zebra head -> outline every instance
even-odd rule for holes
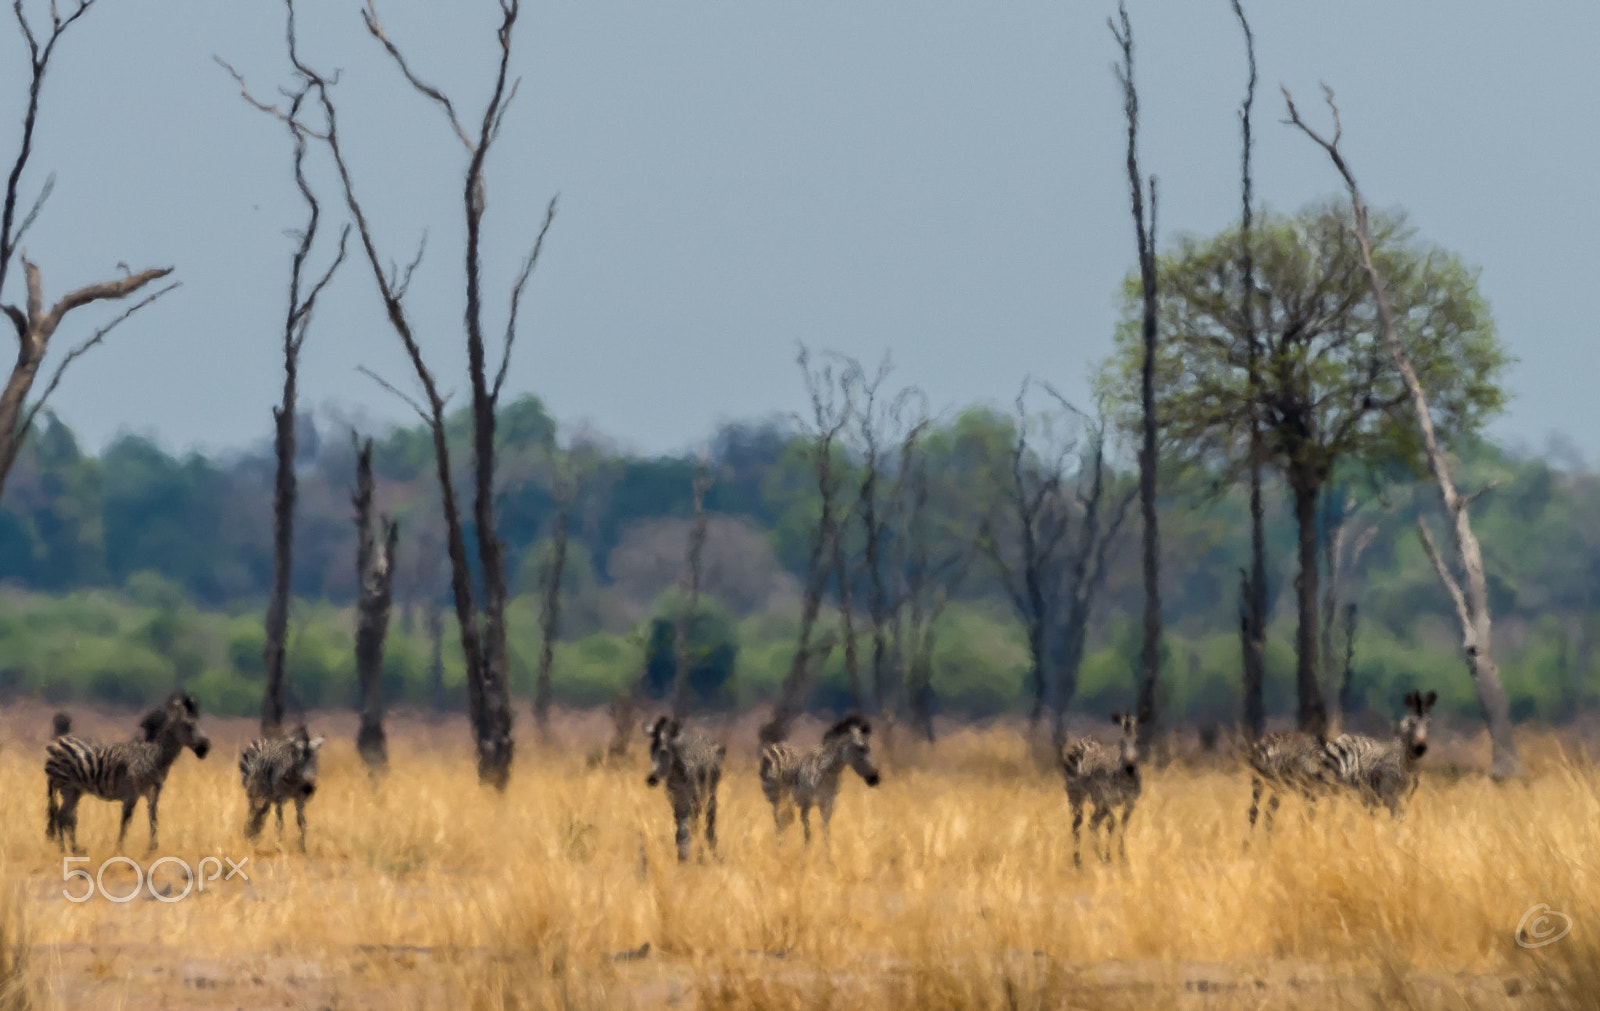
[[[823,745],[838,748],[841,758],[871,787],[876,787],[880,781],[880,771],[871,750],[871,724],[863,717],[851,714],[829,729],[824,736]]]
[[[1426,753],[1428,745],[1427,739],[1430,719],[1429,714],[1437,699],[1437,692],[1431,690],[1424,694],[1414,690],[1407,693],[1404,699],[1408,714],[1399,722],[1398,735],[1404,745],[1408,759],[1419,759]]]
[[[312,737],[305,725],[301,724],[290,736],[296,754],[296,774],[301,784],[301,792],[308,797],[315,792],[318,769],[318,753],[325,740],[320,736]]]
[[[644,726],[644,733],[650,742],[649,749],[651,768],[646,780],[646,786],[653,787],[668,777],[681,731],[681,726],[677,721],[667,716],[660,716],[652,723]]]
[[[209,752],[210,742],[198,728],[199,711],[197,703],[191,693],[180,691],[172,694],[164,705],[148,713],[140,723],[146,741],[164,740],[174,742],[178,750],[186,747],[192,750],[197,758],[203,760]]]
[[[1140,758],[1137,743],[1136,731],[1139,717],[1134,713],[1116,712],[1110,715],[1112,723],[1123,729],[1119,745],[1119,757],[1122,768],[1129,772],[1136,770]]]

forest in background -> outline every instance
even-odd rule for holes
[[[226,455],[173,455],[147,436],[123,435],[97,455],[85,452],[66,423],[46,413],[15,464],[0,515],[0,697],[141,704],[181,683],[211,712],[256,713],[262,694],[263,609],[272,577],[272,445]],[[562,479],[575,487],[551,682],[556,703],[595,706],[616,697],[644,668],[653,697],[670,694],[677,590],[691,519],[696,458],[633,456],[590,431],[563,432],[534,396],[502,407],[499,524],[508,562],[511,689],[530,699],[541,647],[540,594]],[[696,708],[752,707],[773,700],[794,652],[816,499],[808,436],[790,419],[723,424],[709,441],[705,572],[690,635]],[[1464,455],[1463,480],[1494,486],[1476,505],[1513,716],[1557,722],[1594,703],[1600,623],[1600,546],[1585,519],[1600,510],[1600,480],[1575,459],[1511,451],[1479,440]],[[1333,485],[1321,509],[1321,555],[1337,569],[1324,686],[1332,705],[1387,716],[1409,687],[1437,688],[1444,712],[1476,711],[1449,606],[1414,531],[1418,510],[1438,509],[1415,485],[1356,474]],[[1248,561],[1243,490],[1193,466],[1163,481],[1163,703],[1174,722],[1234,724],[1240,716],[1238,574]],[[355,660],[356,539],[351,507],[355,462],[348,421],[325,413],[302,416],[297,468],[300,490],[287,666],[291,705],[353,707],[359,698]],[[467,704],[427,428],[395,426],[374,439],[377,505],[400,522],[394,620],[384,661],[384,696],[393,705],[463,710]],[[1028,711],[1029,643],[995,565],[971,552],[933,632],[930,683],[934,711],[967,718]],[[988,406],[946,413],[924,436],[933,553],[954,552],[984,523],[1001,525],[1018,415]],[[1140,647],[1137,524],[1115,533],[1069,709],[1096,713],[1132,703]],[[1264,699],[1274,717],[1294,712],[1294,525],[1283,489],[1268,485],[1271,619]],[[812,709],[840,711],[851,705],[842,648],[830,650],[806,700]],[[1069,411],[1028,411],[1026,423],[1053,422],[1068,456],[1086,444]],[[465,443],[470,420],[453,415],[450,437]],[[838,581],[829,584],[825,609],[838,606]],[[1111,468],[1110,482],[1131,482],[1131,472]],[[853,586],[858,611],[868,591]]]

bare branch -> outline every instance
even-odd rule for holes
[[[59,385],[65,372],[72,362],[99,344],[119,325],[134,314],[180,286],[182,282],[174,282],[140,300],[93,333],[89,338],[70,350],[64,355],[42,393],[24,416],[18,427],[20,434],[30,430],[36,416]]]
[[[297,336],[293,340],[294,350],[297,352],[304,339],[317,298],[329,283],[346,256],[347,242],[351,228],[347,224],[341,233],[337,254],[320,279],[315,283],[305,299],[293,314],[298,326]]]
[[[357,371],[369,377],[414,410],[430,428],[434,427],[438,422],[434,415],[425,409],[412,397],[399,389],[374,371],[365,366],[358,366]]]
[[[428,234],[426,230],[422,234],[416,254],[402,273],[392,267],[390,283],[397,299],[403,299],[407,293],[415,271],[423,260],[427,244]]]
[[[451,126],[469,154],[476,152],[476,147],[459,121],[452,103],[438,88],[428,84],[415,75],[397,46],[389,39],[378,17],[375,0],[367,0],[366,8],[362,12],[362,18],[369,32],[387,51],[409,83],[419,92],[439,105],[444,112]]]
[[[18,227],[12,240],[14,245],[20,246],[23,239],[35,221],[44,205],[53,191],[56,179],[55,173],[50,173],[45,183],[30,209]]]
[[[1465,596],[1459,584],[1438,552],[1430,531],[1421,515],[1417,516],[1416,524],[1425,551],[1439,578],[1449,594],[1463,628],[1468,628],[1472,625]]]
[[[523,264],[512,290],[508,320],[504,340],[502,359],[492,384],[490,396],[491,402],[497,402],[506,377],[516,334],[516,324],[521,297],[539,259],[543,243],[555,216],[559,195],[551,198],[542,224],[533,247]]]

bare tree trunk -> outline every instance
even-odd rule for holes
[[[1386,345],[1407,388],[1429,466],[1440,493],[1441,504],[1450,527],[1455,554],[1464,578],[1459,581],[1436,549],[1426,524],[1419,518],[1419,534],[1439,578],[1455,605],[1465,656],[1492,741],[1492,774],[1497,780],[1519,776],[1522,770],[1513,735],[1508,703],[1493,656],[1491,620],[1482,551],[1470,524],[1469,508],[1476,495],[1463,496],[1457,491],[1443,449],[1439,446],[1427,398],[1395,328],[1384,279],[1375,266],[1366,204],[1352,173],[1338,148],[1342,130],[1331,90],[1324,89],[1335,126],[1332,139],[1323,138],[1302,121],[1286,88],[1284,94],[1291,122],[1325,150],[1346,183],[1351,199],[1356,233],[1365,271],[1374,293],[1380,326]]]
[[[705,496],[711,484],[711,478],[706,462],[702,458],[693,481],[693,515],[687,547],[683,574],[680,582],[682,597],[675,627],[675,662],[672,710],[674,719],[681,721],[687,716],[689,704],[691,657],[690,639],[693,620],[697,609],[701,583],[703,550],[706,541],[708,517],[705,508]]]
[[[1133,34],[1124,3],[1119,3],[1120,31],[1116,22],[1110,25],[1122,51],[1122,65],[1116,70],[1123,89],[1128,138],[1127,164],[1142,283],[1143,312],[1142,333],[1144,352],[1141,368],[1142,443],[1138,454],[1143,545],[1142,570],[1145,597],[1142,671],[1138,694],[1138,737],[1146,746],[1157,737],[1161,721],[1158,689],[1161,658],[1162,614],[1160,591],[1160,546],[1157,505],[1158,428],[1155,404],[1154,376],[1157,348],[1156,179],[1149,178],[1149,214],[1147,220],[1143,202],[1144,181],[1140,175],[1137,157],[1138,99],[1133,76]]]
[[[853,614],[851,578],[850,566],[846,563],[845,541],[848,512],[838,518],[832,541],[832,561],[836,584],[836,596],[839,612],[847,682],[853,712],[864,712],[864,699],[860,675]]]
[[[373,511],[372,440],[357,443],[357,486],[353,501],[357,531],[357,570],[359,590],[356,659],[362,699],[360,728],[357,739],[358,752],[370,771],[377,772],[387,767],[386,736],[383,725],[384,710],[381,683],[384,651],[392,597],[392,583],[398,536],[398,526],[386,516],[379,517],[375,529]]]
[[[466,231],[466,338],[472,394],[475,535],[484,584],[484,609],[481,624],[453,479],[445,420],[445,398],[427,365],[403,303],[422,252],[404,269],[386,269],[364,210],[358,199],[338,133],[337,114],[327,79],[307,66],[297,53],[293,0],[287,0],[289,57],[307,93],[314,91],[325,121],[321,129],[307,132],[328,144],[346,201],[390,323],[402,343],[423,391],[426,407],[383,380],[377,380],[416,410],[431,431],[446,528],[452,588],[461,635],[480,782],[503,790],[508,783],[513,751],[505,633],[506,592],[502,546],[497,534],[493,507],[495,408],[509,368],[520,301],[554,217],[555,200],[548,206],[542,227],[512,286],[503,348],[498,368],[490,379],[484,346],[478,248],[486,205],[483,166],[515,86],[507,87],[513,32],[520,10],[519,0],[502,0],[496,39],[499,51],[493,89],[475,134],[470,134],[457,116],[454,104],[439,90],[419,79],[381,26],[373,0],[361,11],[366,27],[413,89],[439,107],[469,156],[463,184]],[[287,114],[248,95],[244,96],[256,107],[285,120],[299,133],[298,102]]]
[[[1265,726],[1264,687],[1267,601],[1262,473],[1264,451],[1259,414],[1260,349],[1255,327],[1255,291],[1253,249],[1253,185],[1251,161],[1253,143],[1251,118],[1257,75],[1252,32],[1239,0],[1233,0],[1233,8],[1245,36],[1249,74],[1246,96],[1241,106],[1242,151],[1241,196],[1241,298],[1248,344],[1248,380],[1251,393],[1248,451],[1251,562],[1248,576],[1243,580],[1241,608],[1241,644],[1243,660],[1243,726],[1248,739],[1260,738]]]
[[[41,395],[30,407],[25,404],[55,334],[67,313],[98,301],[123,299],[171,273],[171,267],[128,274],[116,281],[88,285],[66,295],[46,310],[40,270],[20,252],[20,245],[53,189],[54,177],[49,177],[20,223],[17,219],[21,180],[32,153],[43,83],[56,47],[65,32],[94,6],[96,0],[80,0],[70,12],[60,16],[51,5],[51,25],[48,34],[34,31],[20,1],[15,4],[15,19],[28,52],[29,85],[19,150],[8,174],[0,217],[0,296],[12,263],[20,260],[24,271],[26,295],[24,306],[0,302],[0,310],[12,323],[19,343],[16,360],[0,394],[0,494],[34,420],[60,382],[69,364],[97,345],[124,320],[177,287],[174,282],[131,306],[64,354]]]
[[[1318,617],[1317,609],[1318,593],[1317,520],[1318,486],[1304,475],[1293,475],[1291,481],[1297,527],[1298,561],[1299,567],[1295,580],[1298,614],[1296,645],[1297,727],[1304,732],[1320,736],[1327,732],[1327,716],[1317,675]]]
[[[764,744],[786,740],[794,719],[800,714],[811,686],[814,654],[827,652],[814,649],[812,637],[832,566],[834,540],[839,534],[834,502],[842,482],[833,459],[834,444],[850,418],[849,404],[840,405],[834,395],[834,376],[827,366],[814,373],[810,368],[808,352],[802,347],[797,360],[802,370],[809,393],[816,430],[812,437],[813,464],[816,468],[819,510],[812,538],[797,646],[768,721],[760,728],[759,737]]]
[[[347,226],[340,238],[338,252],[325,274],[302,295],[302,274],[316,237],[321,216],[320,206],[303,172],[307,140],[296,119],[309,89],[302,87],[293,98],[287,122],[293,139],[293,176],[309,215],[292,257],[288,305],[282,336],[284,375],[281,404],[275,408],[274,553],[273,579],[266,616],[264,652],[265,686],[261,718],[262,734],[274,737],[280,732],[285,714],[285,651],[292,573],[292,550],[297,481],[295,474],[298,358],[309,327],[317,298],[344,259],[349,230]]]
[[[576,489],[564,486],[559,493],[558,511],[555,519],[551,551],[543,577],[541,609],[541,652],[536,681],[533,709],[536,725],[542,737],[549,739],[549,711],[552,699],[552,680],[554,647],[559,631],[561,589],[567,553],[571,508]]]

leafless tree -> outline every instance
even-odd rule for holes
[[[1302,120],[1287,89],[1283,89],[1289,121],[1326,152],[1347,186],[1351,201],[1354,227],[1366,275],[1374,293],[1380,331],[1406,387],[1430,471],[1439,490],[1441,504],[1450,528],[1454,559],[1447,560],[1438,551],[1424,518],[1418,515],[1418,533],[1440,581],[1451,598],[1461,631],[1463,651],[1492,740],[1492,775],[1499,780],[1520,775],[1521,765],[1514,740],[1507,699],[1493,655],[1488,591],[1481,549],[1470,523],[1469,507],[1482,491],[1463,496],[1456,487],[1445,452],[1439,444],[1427,398],[1396,329],[1384,278],[1375,266],[1367,206],[1352,171],[1339,148],[1343,128],[1331,88],[1323,87],[1333,124],[1332,136],[1325,137]]]
[[[293,0],[285,0],[288,13],[287,41],[291,63],[322,111],[321,130],[299,127],[324,142],[333,157],[347,205],[390,323],[410,360],[423,395],[422,403],[372,373],[368,374],[411,406],[430,429],[441,493],[454,598],[460,630],[480,781],[502,790],[508,783],[513,749],[505,616],[507,595],[503,551],[495,523],[494,498],[496,405],[507,375],[517,331],[518,308],[556,211],[554,199],[513,285],[499,365],[491,376],[485,347],[480,269],[480,241],[486,207],[484,165],[518,85],[509,78],[513,33],[520,11],[520,0],[500,0],[501,19],[496,34],[498,56],[493,87],[479,122],[470,134],[447,95],[418,77],[379,19],[374,0],[368,0],[362,15],[369,34],[383,47],[410,86],[440,108],[468,157],[463,182],[465,232],[465,324],[469,379],[472,386],[474,522],[484,593],[481,615],[474,593],[445,426],[446,399],[424,357],[404,300],[422,256],[421,250],[403,271],[396,266],[387,270],[356,188],[340,136],[331,80],[305,64],[297,51]],[[289,115],[252,98],[258,107],[281,116]]]
[[[352,499],[357,530],[357,572],[359,589],[356,646],[357,673],[361,691],[361,718],[357,741],[358,752],[370,770],[376,773],[387,766],[386,736],[383,725],[384,710],[381,687],[384,648],[389,619],[399,526],[387,516],[373,517],[374,482],[372,464],[373,443],[370,438],[362,442],[352,434],[357,454],[356,489]]]
[[[1241,611],[1241,638],[1243,678],[1243,729],[1249,739],[1259,739],[1265,728],[1264,686],[1267,613],[1267,598],[1262,470],[1265,453],[1261,422],[1256,406],[1260,399],[1260,346],[1255,327],[1255,289],[1253,247],[1252,113],[1257,74],[1252,31],[1239,0],[1232,0],[1232,7],[1242,29],[1246,45],[1248,69],[1247,91],[1240,110],[1242,138],[1241,175],[1241,305],[1246,336],[1248,380],[1251,392],[1248,443],[1248,460],[1251,560],[1248,574],[1242,574]]]
[[[674,631],[675,660],[672,711],[674,719],[681,721],[687,716],[689,697],[689,674],[692,662],[690,638],[694,616],[698,607],[702,576],[702,561],[707,535],[706,495],[712,484],[712,476],[707,462],[703,457],[697,466],[693,481],[693,512],[680,587],[680,604]]]
[[[796,649],[768,721],[759,730],[760,739],[765,743],[785,740],[794,719],[801,713],[810,687],[815,665],[828,652],[812,640],[829,577],[834,571],[834,539],[840,535],[841,518],[838,498],[844,479],[843,467],[837,457],[838,442],[850,419],[848,404],[840,394],[833,367],[827,363],[813,370],[809,353],[802,345],[797,360],[803,374],[811,404],[812,422],[809,438],[818,494],[818,517],[813,528]]]
[[[64,12],[53,1],[49,6],[49,27],[33,24],[19,0],[11,4],[20,33],[28,51],[28,88],[19,149],[7,176],[0,222],[0,297],[13,263],[21,263],[26,294],[22,305],[0,301],[0,310],[12,323],[19,343],[16,360],[0,394],[0,493],[36,417],[60,383],[70,363],[100,344],[119,324],[178,286],[175,282],[146,295],[63,354],[42,393],[29,406],[27,402],[52,340],[68,313],[95,302],[123,300],[173,272],[171,267],[132,272],[116,280],[86,285],[68,293],[47,307],[41,271],[20,246],[54,188],[54,176],[48,177],[27,211],[18,219],[22,180],[32,155],[44,81],[59,42],[72,27],[96,6],[96,0],[77,0]]]
[[[316,301],[344,259],[349,231],[348,225],[341,234],[336,255],[320,278],[308,279],[303,275],[321,224],[321,206],[305,175],[307,140],[298,117],[310,87],[304,81],[289,95],[290,107],[281,119],[289,128],[293,144],[293,178],[307,211],[306,225],[297,235],[291,263],[287,310],[281,335],[284,376],[281,403],[273,408],[275,467],[273,507],[274,555],[273,577],[266,616],[263,654],[265,679],[260,728],[265,736],[278,735],[286,714],[284,691],[287,633],[292,573],[292,553],[297,492],[297,391],[299,356],[313,317]]]
[[[1160,592],[1160,550],[1157,507],[1158,427],[1155,406],[1154,376],[1157,338],[1157,288],[1156,257],[1157,189],[1154,175],[1148,179],[1149,211],[1146,216],[1143,197],[1145,184],[1137,162],[1138,98],[1133,75],[1133,35],[1125,4],[1119,2],[1119,24],[1107,20],[1121,51],[1122,63],[1114,68],[1123,93],[1128,138],[1127,164],[1142,283],[1143,309],[1142,331],[1144,352],[1141,369],[1142,440],[1138,455],[1139,493],[1143,531],[1144,630],[1141,673],[1138,695],[1138,732],[1142,745],[1154,739],[1160,727],[1160,715],[1157,708],[1161,653],[1162,614]]]
[[[1060,624],[1060,644],[1056,651],[1055,721],[1052,736],[1057,752],[1065,741],[1064,714],[1076,692],[1078,675],[1088,640],[1090,618],[1105,582],[1109,553],[1116,543],[1138,485],[1119,490],[1106,458],[1107,427],[1103,417],[1087,423],[1088,441],[1075,484],[1073,511],[1076,517],[1077,534],[1069,540],[1065,560],[1064,584],[1059,592],[1064,601],[1064,617]]]
[[[558,477],[556,494],[557,506],[551,545],[542,580],[540,621],[542,641],[533,708],[536,725],[541,735],[548,738],[549,724],[549,711],[552,699],[552,679],[554,647],[559,631],[561,588],[566,562],[571,509],[576,496],[576,479]]]
[[[1348,584],[1349,574],[1358,566],[1361,558],[1380,529],[1377,520],[1367,520],[1352,528],[1352,520],[1366,503],[1356,498],[1349,487],[1324,487],[1322,499],[1323,561],[1324,579],[1322,585],[1321,658],[1320,669],[1327,672],[1329,692],[1334,692],[1335,638],[1342,601],[1348,601],[1348,607],[1355,607]],[[1335,704],[1329,707],[1336,713],[1345,714],[1351,673],[1347,664],[1343,679],[1332,699]],[[1346,645],[1347,661],[1353,649],[1353,630],[1348,623],[1353,613],[1346,608]]]
[[[1025,381],[1015,401],[1016,418],[1001,511],[983,522],[980,539],[983,550],[996,570],[1027,635],[1033,700],[1030,710],[1030,726],[1036,726],[1048,707],[1051,665],[1049,631],[1059,612],[1059,582],[1054,577],[1060,572],[1060,554],[1065,544],[1070,522],[1063,491],[1068,460],[1077,449],[1075,440],[1063,439],[1047,424],[1041,432],[1041,445],[1029,446],[1031,423],[1026,404],[1029,381]]]

